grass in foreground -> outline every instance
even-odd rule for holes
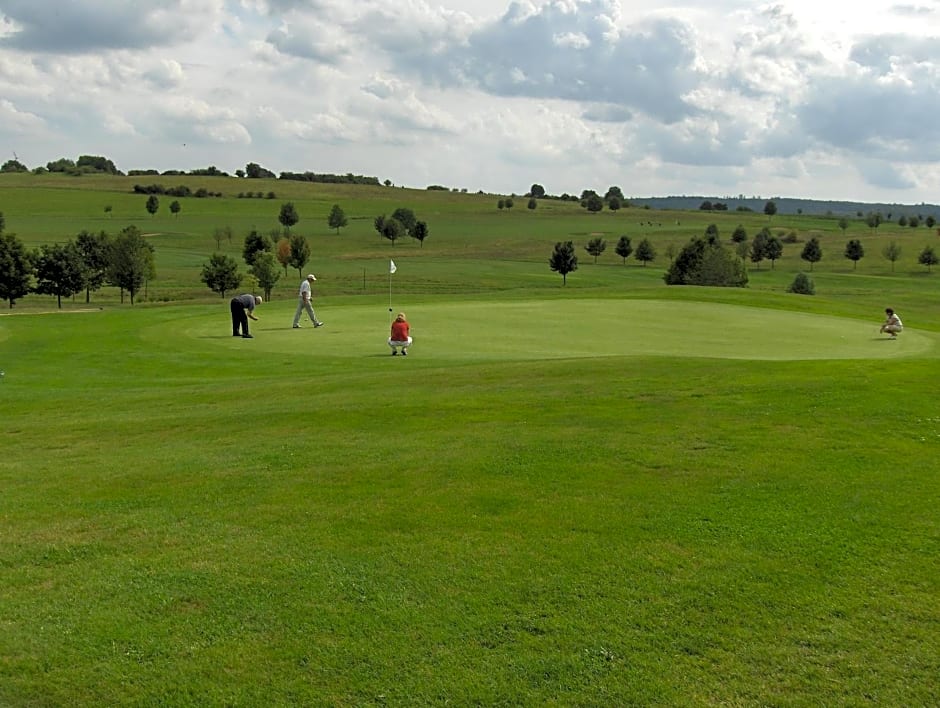
[[[940,429],[930,385],[937,365],[933,349],[902,358],[774,361],[590,352],[567,358],[494,354],[473,344],[477,320],[439,315],[456,334],[406,359],[353,355],[315,336],[356,337],[343,322],[370,318],[359,305],[333,307],[327,330],[284,332],[309,338],[282,342],[273,320],[291,313],[275,304],[251,343],[214,336],[227,328],[225,308],[175,307],[0,319],[4,456],[0,462],[0,604],[0,703],[23,704],[546,704],[931,704],[936,702],[940,485],[934,472]],[[519,324],[501,318],[519,304],[478,301],[494,333]],[[581,337],[602,342],[613,329],[603,317],[588,319]]]

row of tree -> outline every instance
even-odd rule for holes
[[[425,240],[429,234],[428,226],[426,222],[418,220],[413,210],[406,207],[398,207],[390,217],[380,215],[374,219],[374,227],[379,235],[391,241],[393,246],[398,239],[407,236],[419,241],[422,247]]]
[[[60,309],[63,298],[68,298],[84,291],[88,303],[92,293],[105,285],[119,287],[123,303],[125,292],[130,294],[131,305],[135,300],[135,296],[155,275],[154,248],[144,238],[136,226],[128,226],[113,238],[105,232],[94,233],[83,231],[64,244],[47,244],[31,251],[13,234],[3,233],[3,219],[0,213],[0,298],[7,301],[11,310],[17,301],[31,293],[56,296]]]

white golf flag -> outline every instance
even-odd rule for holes
[[[389,271],[390,274],[394,274],[396,272],[397,268],[393,260],[390,260],[390,264]]]

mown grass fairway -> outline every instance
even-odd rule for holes
[[[565,288],[546,264],[556,233],[542,243],[530,234],[505,247],[522,255],[502,261],[488,231],[460,257],[459,214],[440,207],[455,234],[442,251],[342,239],[319,255],[315,307],[326,328],[292,330],[294,273],[252,324],[253,341],[231,338],[227,300],[192,297],[184,266],[171,268],[174,285],[153,284],[155,294],[184,290],[187,303],[123,305],[104,292],[100,311],[60,313],[36,295],[0,322],[0,705],[936,705],[940,670],[940,420],[935,397],[940,326],[933,278],[816,266],[817,297],[787,295],[794,264],[752,273],[752,288],[666,288],[660,266],[582,263]],[[407,360],[388,354],[388,254],[397,260],[391,306],[409,315],[416,344]],[[896,307],[907,327],[897,342],[876,334],[884,305]],[[181,250],[195,253],[201,236],[181,238]]]

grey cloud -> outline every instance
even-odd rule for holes
[[[915,182],[897,170],[893,165],[880,161],[864,160],[856,168],[867,183],[878,188],[893,189],[909,189],[917,186]]]
[[[310,60],[320,63],[331,65],[335,65],[348,54],[348,50],[335,44],[324,41],[317,36],[318,32],[312,29],[291,28],[290,31],[279,29],[272,31],[266,40],[282,54]]]
[[[192,38],[206,25],[205,15],[213,12],[213,3],[186,3],[181,0],[174,0],[155,5],[127,0],[73,0],[69,2],[43,3],[32,0],[4,0],[0,10],[6,20],[14,25],[15,31],[0,40],[0,47],[43,53],[74,54],[93,52],[103,49],[131,49],[174,45]]]
[[[624,123],[629,122],[634,119],[634,113],[625,107],[617,105],[605,104],[595,104],[590,106],[583,111],[582,118],[590,121],[606,123]]]
[[[909,63],[940,62],[940,48],[935,38],[918,38],[901,35],[880,35],[867,38],[854,45],[850,54],[851,60],[862,66],[874,69],[886,74],[891,71],[895,62]]]
[[[499,21],[479,27],[462,41],[427,49],[420,41],[401,52],[402,46],[396,46],[398,64],[420,74],[428,81],[446,87],[473,87],[497,96],[555,99],[614,105],[650,115],[666,122],[675,122],[696,112],[681,96],[698,85],[703,78],[694,67],[696,55],[688,27],[676,20],[656,20],[625,30],[616,29],[617,4],[603,0],[580,0],[565,2],[556,0],[528,13],[516,2]]]
[[[905,82],[874,82],[862,77],[849,78],[830,78],[814,83],[810,97],[797,108],[796,115],[807,134],[824,143],[871,156],[897,160],[925,161],[940,159],[940,127],[935,119],[940,112],[940,88],[936,80],[917,82],[912,85]]]

